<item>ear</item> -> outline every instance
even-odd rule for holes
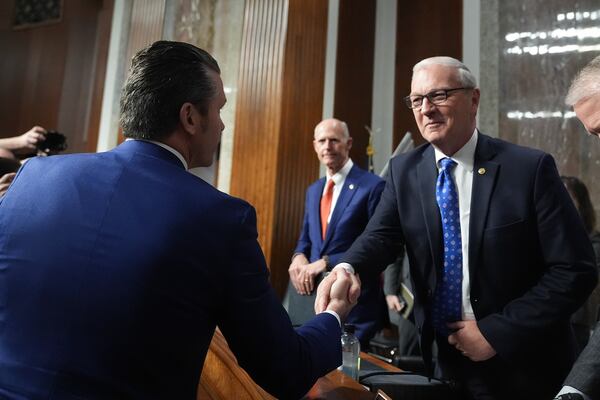
[[[348,150],[350,150],[352,147],[353,140],[352,137],[348,137],[347,142],[346,141]]]
[[[182,105],[180,109],[179,116],[180,123],[184,131],[191,135],[193,135],[201,129],[202,125],[202,116],[195,107],[192,103],[187,102]]]

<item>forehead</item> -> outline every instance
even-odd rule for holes
[[[423,67],[414,72],[411,83],[411,94],[425,94],[436,89],[444,89],[456,87],[460,84],[458,69],[449,66],[441,65],[430,65]]]
[[[574,105],[574,109],[577,116],[583,124],[587,130],[591,132],[596,134],[600,133],[600,94],[597,94],[581,101]]]
[[[330,123],[325,124],[321,124],[316,127],[314,135],[314,139],[333,138],[343,139],[343,132],[341,126],[338,124]]]

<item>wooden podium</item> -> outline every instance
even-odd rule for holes
[[[221,332],[217,329],[214,335],[206,358],[197,393],[197,400],[223,400],[227,399],[250,400],[271,400],[275,399],[256,384],[244,370],[237,364],[237,360],[230,350],[226,341]],[[365,400],[373,400],[376,395],[367,390],[361,385],[338,370],[334,370],[318,380],[303,399],[310,400],[322,399],[333,400],[346,400],[350,399]]]

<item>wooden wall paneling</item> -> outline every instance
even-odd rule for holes
[[[247,0],[244,30],[242,36],[242,63],[240,67],[238,87],[238,102],[236,106],[236,135],[233,154],[231,189],[231,193],[247,200],[256,207],[259,241],[269,263],[272,237],[275,177],[274,171],[277,166],[277,150],[279,135],[278,128],[280,115],[281,77],[283,68],[282,49],[277,48],[284,46],[284,41],[280,39],[285,34],[286,24],[282,19],[287,2],[283,0],[262,1],[258,0]],[[271,58],[266,60],[260,46],[267,46],[266,54]],[[270,8],[272,17],[267,19],[265,15]]]
[[[68,26],[68,35],[70,39],[66,44],[67,51],[65,61],[64,79],[62,85],[58,117],[58,125],[63,133],[67,134],[70,151],[81,152],[89,150],[88,137],[88,123],[90,118],[91,106],[96,78],[97,49],[96,47],[99,37],[98,17],[101,11],[102,2],[71,2],[64,12],[75,17],[70,17],[70,22]],[[107,49],[110,32],[104,27],[101,33],[105,35],[103,39]],[[104,74],[100,78],[103,82]]]
[[[257,209],[259,240],[271,270],[271,281],[278,293],[282,294],[287,284],[287,269],[301,226],[305,190],[311,181],[318,177],[318,162],[312,148],[312,131],[321,118],[326,31],[327,3],[319,0],[247,0],[246,5],[236,112],[236,135],[232,168],[231,193],[249,201]]]
[[[289,2],[289,11],[286,53],[284,65],[283,96],[282,103],[281,134],[276,184],[276,201],[274,235],[275,239],[271,257],[272,284],[282,294],[287,286],[289,276],[287,271],[302,225],[304,208],[305,192],[310,183],[318,177],[318,160],[312,145],[314,128],[322,118],[327,27],[327,2],[319,1],[294,0]]]
[[[419,61],[427,57],[443,55],[450,56],[458,59],[462,59],[462,21],[463,7],[462,0],[431,0],[426,2],[402,2],[397,9],[396,64],[395,79],[394,136],[393,144],[395,148],[406,132],[410,131],[416,144],[420,144],[425,141],[420,134],[411,111],[404,105],[403,98],[409,94],[412,74],[412,67]]]
[[[347,122],[353,140],[353,146],[350,153],[352,160],[360,166],[366,169],[368,161],[366,153],[369,137],[365,127],[371,125],[373,79],[374,61],[375,17],[376,1],[352,0],[341,0],[339,8],[338,37],[337,49],[336,72],[334,107],[334,116]]]
[[[3,123],[1,137],[13,136],[24,132],[36,124],[61,131],[67,135],[69,143],[69,152],[78,152],[87,150],[86,127],[91,114],[90,104],[93,81],[103,81],[105,74],[94,75],[97,71],[93,62],[106,63],[95,56],[100,38],[108,43],[110,15],[104,23],[107,28],[100,29],[98,17],[103,4],[114,0],[83,2],[73,0],[64,0],[62,18],[60,22],[18,30],[12,30],[12,21],[14,2],[0,2],[0,48],[6,56],[0,66],[0,101],[5,105],[0,111],[0,119]]]

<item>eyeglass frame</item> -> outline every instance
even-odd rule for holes
[[[424,95],[418,95],[414,96],[420,98],[420,105],[413,106],[412,102],[411,95],[404,97],[404,102],[406,106],[410,109],[417,109],[422,107],[423,103],[423,99],[426,98],[430,103],[435,105],[439,105],[445,102],[448,98],[450,92],[461,90],[471,90],[475,87],[461,87],[457,88],[445,89],[440,89],[434,90]],[[435,101],[431,98],[435,94],[439,94],[444,93],[444,100]]]

